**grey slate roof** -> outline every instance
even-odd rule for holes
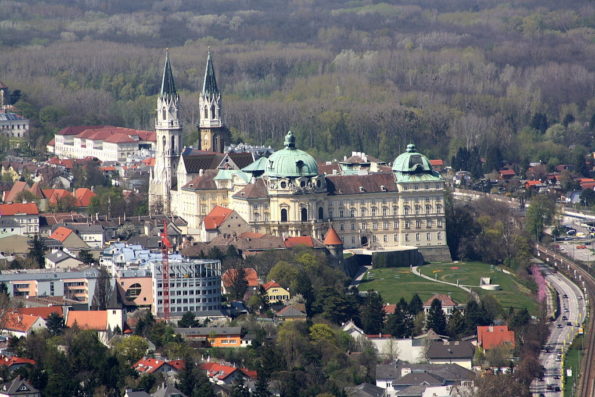
[[[214,68],[210,51],[209,49],[207,60],[204,79],[203,84],[203,91],[202,89],[203,94],[215,95],[215,96],[220,94],[217,84],[215,74]]]
[[[422,397],[423,394],[426,388],[426,386],[422,386],[417,385],[413,386],[410,386],[397,392],[397,396],[400,397]]]
[[[384,389],[368,383],[364,383],[353,387],[348,387],[344,389],[348,397],[382,397],[385,391]]]
[[[167,386],[162,385],[158,387],[158,388],[152,395],[151,393],[151,397],[186,397],[186,395],[181,392],[172,385],[168,384]]]
[[[57,251],[44,254],[46,258],[52,262],[56,264],[68,259],[75,258],[64,251],[59,250]]]
[[[253,199],[268,198],[268,191],[264,182],[262,179],[258,179],[253,183],[249,184],[235,194],[234,193],[233,198],[240,199]]]
[[[376,174],[360,175],[327,175],[326,177],[328,193],[332,195],[346,195],[367,193],[390,192],[396,192],[397,188],[394,175],[390,173],[374,173]]]
[[[166,57],[164,67],[162,82],[161,87],[160,96],[165,96],[169,95],[174,97],[178,95],[177,94],[171,66],[169,59],[169,54],[166,50]]]
[[[427,354],[428,359],[471,359],[474,354],[474,347],[469,341],[434,341],[429,346]]]
[[[11,381],[0,385],[0,392],[12,396],[26,396],[30,397],[35,395],[40,396],[39,391],[33,387],[30,383],[23,379],[19,375]]]
[[[376,367],[376,379],[396,379],[401,376],[400,375],[400,369],[395,366],[396,365],[390,364],[378,364]]]

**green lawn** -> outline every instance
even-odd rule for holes
[[[580,367],[580,358],[583,352],[582,351],[583,336],[580,335],[576,337],[566,355],[564,361],[564,384],[565,382],[564,391],[564,397],[570,397],[575,396],[575,384],[576,378],[579,373]],[[572,369],[572,376],[567,378],[566,374],[566,369]]]
[[[520,308],[527,308],[532,315],[538,315],[539,307],[531,290],[521,283],[517,277],[512,274],[507,274],[499,270],[499,267],[479,262],[459,262],[461,263],[435,264],[427,265],[420,267],[422,274],[437,278],[444,281],[455,283],[459,282],[462,285],[469,286],[481,296],[488,294],[493,296],[505,310],[509,307]],[[497,291],[489,291],[479,288],[479,282],[481,277],[491,277],[491,283],[500,285],[501,290]]]
[[[366,274],[359,287],[360,291],[374,290],[379,292],[387,303],[396,303],[402,297],[409,301],[415,293],[419,294],[420,298],[424,301],[428,299],[435,294],[450,294],[456,301],[464,303],[468,301],[468,294],[461,289],[456,287],[432,282],[412,274],[408,268],[382,268],[378,269],[373,269]]]

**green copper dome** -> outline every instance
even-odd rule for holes
[[[285,148],[275,152],[268,158],[265,169],[265,175],[271,177],[312,177],[318,175],[318,169],[316,160],[310,155],[302,150],[296,149],[295,144],[295,137],[290,130],[285,138]]]
[[[430,163],[427,157],[418,152],[414,144],[409,144],[407,147],[406,152],[401,154],[394,160],[392,168],[393,172],[418,173],[432,173],[433,171]]]

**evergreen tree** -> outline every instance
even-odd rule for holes
[[[384,320],[385,316],[383,300],[379,293],[369,292],[364,305],[361,311],[361,316],[363,329],[366,334],[377,334],[381,332],[384,326]]]
[[[427,321],[426,325],[428,330],[433,329],[437,334],[444,335],[446,332],[446,318],[444,313],[442,307],[440,300],[434,299],[431,304],[428,314]]]
[[[198,323],[195,318],[195,314],[193,312],[187,311],[178,322],[178,327],[183,328],[197,327]]]
[[[530,124],[531,128],[540,131],[543,135],[548,128],[548,124],[547,115],[546,115],[542,113],[535,113],[532,119]]]
[[[413,316],[405,309],[398,304],[394,314],[390,315],[387,320],[386,331],[392,335],[397,338],[403,338],[410,337],[413,333],[414,326],[413,321]]]
[[[268,380],[264,370],[262,367],[259,367],[257,371],[257,380],[255,385],[255,389],[253,393],[253,397],[271,397],[272,393],[268,389]]]
[[[45,268],[45,259],[44,255],[46,248],[43,242],[38,235],[34,235],[33,239],[29,243],[30,248],[27,257],[35,264],[40,268]]]
[[[230,293],[232,299],[237,300],[241,300],[246,292],[248,287],[248,283],[245,277],[246,275],[245,269],[242,267],[235,269],[230,269],[232,276],[230,280],[231,284],[229,289]]]
[[[410,302],[409,301],[408,309],[410,313],[414,316],[416,315],[423,310],[423,303],[421,299],[417,293],[415,294],[414,294]]]
[[[465,331],[465,321],[461,311],[455,308],[450,316],[448,320],[447,329],[447,335],[454,339],[457,339],[461,337]]]
[[[467,303],[464,315],[465,329],[465,334],[468,335],[475,334],[477,326],[483,326],[491,324],[491,320],[489,315],[484,308],[481,307],[478,303],[472,300]]]
[[[306,271],[301,269],[298,273],[294,283],[292,283],[292,289],[296,294],[300,294],[304,298],[306,311],[308,317],[312,317],[312,306],[315,300],[315,293],[313,288],[312,283]]]
[[[46,321],[46,326],[50,334],[53,336],[61,335],[66,327],[65,325],[64,318],[57,313],[53,312],[48,317]]]

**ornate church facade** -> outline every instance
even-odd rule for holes
[[[392,168],[386,167],[376,170],[327,174],[320,172],[318,163],[310,154],[297,148],[295,136],[290,132],[286,135],[283,149],[257,157],[252,153],[222,153],[229,140],[229,133],[223,122],[223,102],[217,85],[212,59],[209,53],[202,90],[199,99],[201,118],[199,126],[199,150],[187,148],[180,151],[181,129],[177,114],[179,104],[168,59],[164,68],[164,77],[160,96],[158,100],[157,131],[157,157],[151,179],[152,203],[162,199],[164,212],[183,217],[188,223],[188,234],[199,237],[202,220],[216,204],[235,210],[256,232],[286,237],[308,235],[322,240],[331,223],[343,242],[345,248],[364,248],[372,250],[396,250],[417,247],[428,260],[450,260],[446,243],[444,201],[444,182],[441,176],[433,170],[429,160],[412,145],[394,159]]]

